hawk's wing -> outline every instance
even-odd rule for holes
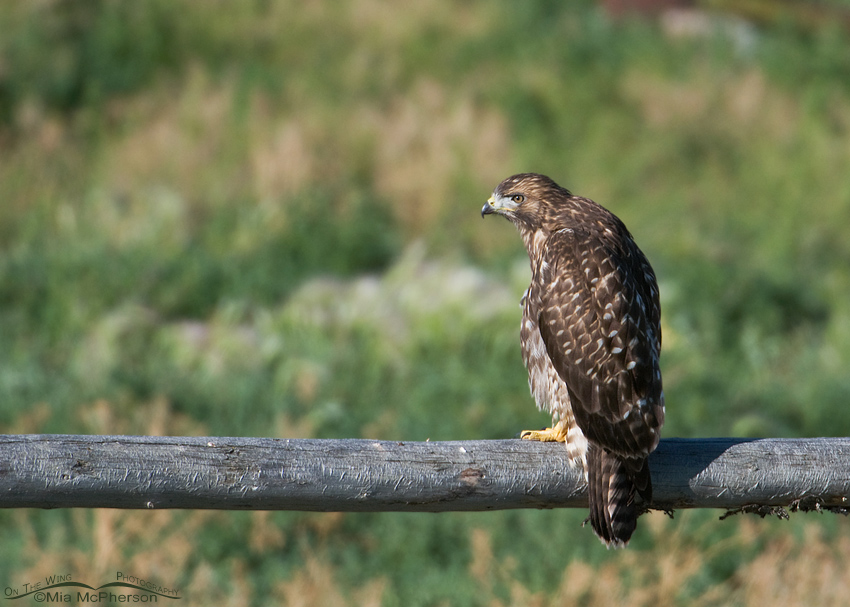
[[[610,229],[591,232],[580,229],[562,229],[551,236],[536,267],[533,283],[539,299],[539,327],[548,355],[567,386],[576,420],[586,436],[611,452],[627,458],[646,457],[657,445],[664,414],[658,358],[660,349],[660,311],[657,288],[651,267],[624,227],[619,234]]]

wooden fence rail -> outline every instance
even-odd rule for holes
[[[0,435],[0,508],[152,508],[333,511],[465,511],[522,508],[587,507],[582,475],[568,466],[564,445],[514,440],[406,442],[353,439],[289,439],[59,435]],[[653,509],[705,508],[784,513],[784,508],[830,510],[846,513],[850,507],[850,438],[786,439],[664,439],[650,460],[654,489]]]

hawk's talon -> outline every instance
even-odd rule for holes
[[[552,427],[539,430],[525,430],[520,433],[520,438],[524,440],[531,440],[543,442],[566,442],[568,429],[565,421],[561,420]]]

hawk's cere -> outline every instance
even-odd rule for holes
[[[565,441],[571,465],[582,467],[588,480],[589,518],[593,530],[607,546],[624,546],[634,531],[641,506],[650,503],[652,490],[647,458],[658,444],[665,411],[659,360],[661,341],[659,293],[653,269],[623,223],[616,216],[590,199],[575,196],[544,175],[528,173],[512,176],[500,183],[482,210],[482,215],[495,213],[504,216],[518,227],[530,259],[532,279],[524,298],[521,331],[522,356],[528,370],[530,387],[539,408],[553,414],[553,428],[522,433],[524,439]]]

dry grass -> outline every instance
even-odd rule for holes
[[[604,564],[595,567],[577,560],[569,563],[563,571],[558,587],[551,593],[529,589],[517,581],[512,574],[516,565],[510,558],[499,562],[492,552],[489,532],[482,529],[472,530],[471,537],[473,559],[470,565],[470,575],[479,581],[487,596],[486,604],[492,607],[515,607],[529,605],[537,607],[562,606],[603,607],[621,604],[640,606],[666,607],[682,604],[678,597],[689,579],[700,571],[703,565],[703,557],[696,548],[689,547],[683,535],[661,513],[654,513],[642,519],[642,524],[650,528],[663,547],[650,552],[628,549],[614,553],[617,557]],[[499,584],[509,588],[510,598],[506,600],[497,598]],[[556,546],[544,550],[557,550]]]
[[[100,172],[104,175],[102,190],[89,201],[91,220],[119,246],[155,237],[178,244],[184,241],[198,209],[213,207],[230,197],[248,201],[259,210],[258,222],[269,232],[285,227],[287,202],[333,183],[344,184],[353,172],[365,170],[409,237],[426,234],[456,201],[455,191],[458,181],[471,174],[485,194],[511,170],[511,142],[504,114],[475,100],[473,90],[453,90],[425,77],[380,108],[366,101],[342,108],[320,103],[299,107],[296,114],[261,91],[250,92],[250,110],[243,119],[234,119],[234,108],[240,92],[238,83],[232,80],[214,81],[196,69],[183,84],[164,83],[152,104],[149,96],[124,102],[112,110],[122,125],[122,136],[104,147]]]
[[[193,68],[186,79],[178,84],[163,82],[155,89],[140,96],[116,102],[110,110],[119,127],[114,130],[122,135],[108,142],[101,156],[104,189],[125,197],[159,187],[171,188],[187,201],[202,198],[205,205],[219,201],[223,188],[237,180],[242,161],[228,163],[229,151],[241,142],[231,128],[235,85],[227,80],[216,82],[204,70]]]
[[[317,558],[307,554],[303,567],[288,580],[277,583],[273,595],[288,607],[346,607],[350,606],[375,607],[382,605],[382,598],[386,591],[387,581],[381,577],[365,580],[363,584],[353,590],[341,587],[335,581],[335,573],[333,567]]]
[[[850,594],[850,573],[847,568],[850,561],[850,537],[846,520],[842,521],[841,532],[833,537],[825,537],[824,527],[814,522],[805,525],[802,539],[797,540],[786,535],[774,540],[751,562],[741,568],[724,588],[728,594],[706,604],[743,605],[774,605],[778,607],[794,607],[806,605],[821,605],[825,607],[837,607],[847,604],[847,598]],[[716,591],[712,594],[722,594]]]
[[[787,141],[800,130],[802,118],[798,100],[767,81],[763,73],[757,69],[726,75],[720,74],[713,70],[701,69],[686,79],[672,80],[636,70],[626,74],[621,85],[625,96],[636,103],[648,124],[659,129],[682,127],[688,128],[698,125],[719,129],[736,136],[752,136],[757,133],[774,141]]]
[[[376,154],[375,173],[379,190],[391,203],[399,219],[413,235],[434,226],[435,221],[446,213],[447,208],[457,202],[452,189],[462,173],[471,172],[482,185],[481,192],[487,192],[506,176],[511,164],[511,142],[505,117],[496,110],[482,107],[474,102],[469,93],[452,96],[445,87],[432,80],[424,79],[415,84],[413,90],[393,99],[387,112],[377,113],[372,110],[368,112],[374,130]]]
[[[768,604],[789,607],[812,605],[838,606],[846,604],[846,597],[850,595],[850,577],[846,568],[850,559],[850,529],[845,520],[837,537],[824,537],[824,528],[817,520],[803,524],[803,538],[798,540],[786,534],[769,541],[755,558],[739,567],[730,578],[713,585],[694,597],[693,583],[705,584],[700,578],[707,560],[727,550],[742,551],[761,535],[764,522],[754,519],[740,519],[732,523],[739,529],[734,538],[713,546],[708,555],[689,543],[689,539],[659,512],[641,519],[657,539],[657,547],[651,550],[626,549],[617,553],[615,558],[597,567],[575,560],[564,569],[558,588],[550,594],[525,587],[513,578],[515,564],[509,558],[500,562],[493,553],[490,532],[481,528],[471,530],[470,539],[473,557],[469,567],[469,575],[479,583],[482,591],[482,604],[489,607],[548,606],[605,607],[622,604],[640,607],[672,607],[682,605],[708,606],[731,605],[746,607]],[[500,598],[500,587],[509,588],[509,599]]]

